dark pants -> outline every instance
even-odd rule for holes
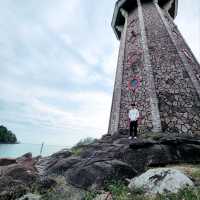
[[[131,121],[130,124],[130,135],[132,138],[133,135],[133,131],[134,133],[134,137],[137,137],[137,132],[138,122],[136,121]]]

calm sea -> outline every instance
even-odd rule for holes
[[[26,153],[30,152],[34,155],[32,156],[38,156],[40,153],[41,148],[41,144],[28,144],[22,143],[20,144],[0,144],[0,157],[8,157],[13,158],[18,157]],[[42,156],[47,156],[52,154],[60,150],[68,147],[64,146],[60,146],[46,145],[44,144],[42,152]]]

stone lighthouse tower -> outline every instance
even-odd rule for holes
[[[112,27],[117,37],[120,41],[120,46],[113,96],[108,133],[112,134],[121,129],[126,129],[129,127],[128,112],[130,104],[135,102],[141,114],[140,119],[140,131],[169,132],[184,134],[200,134],[200,66],[173,21],[177,14],[178,0],[118,0],[116,3],[112,23]]]

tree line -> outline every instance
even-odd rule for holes
[[[17,143],[17,139],[15,134],[13,133],[5,127],[4,126],[0,126],[0,143],[10,143],[12,144]]]

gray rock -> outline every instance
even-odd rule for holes
[[[2,176],[4,177],[0,177],[0,200],[15,199],[23,195],[28,192],[28,190],[27,186],[23,182],[19,180],[15,180],[12,178],[8,176]]]
[[[59,162],[56,162],[55,164],[48,168],[48,173],[53,173],[61,175],[70,168],[74,165],[81,161],[82,160],[78,157],[72,156],[68,158],[59,159]]]
[[[16,199],[19,200],[41,200],[41,196],[39,195],[34,194],[30,193],[29,193],[25,195],[20,198]]]
[[[15,199],[23,195],[28,192],[30,185],[36,182],[38,178],[37,174],[27,165],[17,164],[11,164],[9,165],[0,167],[0,200],[11,199]]]
[[[25,167],[19,164],[13,164],[11,165],[5,166],[1,168],[1,175],[5,177],[10,177],[14,180],[18,180],[23,182],[25,184],[29,184],[27,185],[31,184],[36,181],[37,177],[37,175],[29,170],[30,169],[23,168]]]
[[[64,175],[71,185],[77,187],[86,189],[91,188],[101,188],[106,179],[112,179],[114,178],[122,180],[125,178],[132,178],[139,173],[143,173],[147,167],[156,167],[165,166],[169,164],[186,163],[195,163],[200,162],[200,137],[196,136],[178,136],[175,134],[170,133],[151,135],[151,134],[141,137],[136,140],[128,140],[128,130],[121,130],[121,131],[112,135],[105,135],[100,139],[91,144],[84,147],[79,157],[71,156],[65,158],[53,155],[47,158],[43,158],[37,167],[38,170],[42,168],[43,174],[51,175],[55,173],[57,174]]]
[[[37,188],[38,192],[41,192],[42,193],[46,191],[51,189],[57,185],[57,183],[53,177],[43,176],[45,177],[41,177],[37,182]]]
[[[77,188],[67,183],[65,177],[61,176],[56,176],[55,179],[57,183],[58,184],[54,186],[53,190],[47,192],[43,197],[45,197],[45,199],[52,200],[83,200],[85,195],[85,191],[79,188]]]
[[[16,162],[17,164],[16,159],[6,158],[0,158],[0,166],[6,166],[12,164],[16,164]]]
[[[177,170],[168,168],[156,168],[158,169],[153,169],[149,170],[145,173],[136,178],[132,179],[129,185],[130,190],[134,190],[136,188],[142,188],[148,194],[158,194],[156,193],[162,194],[167,192],[172,193],[176,193],[181,189],[187,186],[194,186],[193,182],[185,175],[181,172]]]
[[[137,171],[135,170],[129,165],[121,161],[117,160],[107,160],[109,161],[103,160],[97,160],[93,163],[88,162],[88,160],[84,160],[86,161],[82,163],[82,165],[77,164],[65,174],[69,183],[79,188],[89,189],[97,188],[101,188],[106,180],[112,179],[113,180],[124,180],[125,178],[129,178],[134,177],[137,173]]]
[[[64,166],[66,159],[72,156],[72,155],[71,151],[67,150],[68,149],[64,149],[60,151],[51,155],[51,156],[41,158],[35,165],[37,170],[40,175],[45,175],[49,173],[59,173],[63,172],[62,165],[63,164]]]
[[[51,157],[58,158],[67,158],[72,155],[72,152],[67,149],[62,149],[62,150],[58,152],[51,155]]]

